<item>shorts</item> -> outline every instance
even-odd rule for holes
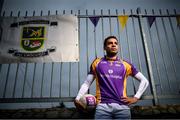
[[[131,114],[130,109],[129,107],[124,105],[120,105],[116,103],[101,103],[97,105],[95,113],[95,119],[117,119],[130,120],[131,118]]]

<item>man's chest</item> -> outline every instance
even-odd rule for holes
[[[124,64],[119,61],[103,61],[99,62],[99,63],[96,68],[96,71],[99,75],[109,77],[107,76],[114,78],[118,78],[118,79],[122,78],[125,74],[126,70]]]

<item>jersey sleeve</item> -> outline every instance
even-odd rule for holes
[[[139,71],[138,71],[134,65],[127,61],[124,61],[124,64],[126,68],[126,75],[128,75],[129,77],[129,75],[134,77]]]
[[[90,67],[90,70],[88,74],[93,74],[94,76],[94,72],[93,65],[94,67],[93,62]]]
[[[99,62],[100,62],[101,58],[96,58],[92,63],[90,67],[89,75],[90,74],[96,75],[96,67]]]

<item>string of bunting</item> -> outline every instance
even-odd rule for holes
[[[180,30],[180,15],[176,17],[177,25],[177,26]]]
[[[114,16],[119,18],[118,19],[121,29],[122,32],[125,27],[127,23],[129,17],[132,17],[134,15],[121,15],[119,16]],[[95,28],[98,24],[99,20],[101,16],[93,16],[89,17],[90,20],[94,26]],[[150,29],[156,19],[156,17],[159,17],[157,16],[145,16],[147,17],[147,21],[149,25]],[[180,15],[178,15],[177,17],[176,15],[177,27],[180,28]]]
[[[154,22],[156,18],[157,17],[152,16],[148,16],[150,17],[147,17],[147,19],[150,29],[151,27]]]
[[[89,18],[95,27],[96,27],[100,18],[101,17],[89,17]]]
[[[127,16],[118,16],[118,19],[121,26],[121,30],[122,32],[125,27],[128,20],[129,16],[125,15]]]

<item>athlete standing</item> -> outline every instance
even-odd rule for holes
[[[81,107],[79,99],[85,94],[86,94],[90,86],[94,80],[95,78],[96,80],[96,92],[97,104],[95,114],[95,119],[131,119],[131,115],[129,105],[130,105],[137,102],[140,98],[143,93],[146,89],[149,83],[142,73],[137,70],[132,64],[124,60],[120,59],[117,55],[119,47],[118,43],[118,39],[114,36],[108,36],[104,41],[104,49],[106,53],[105,57],[100,58],[96,58],[91,65],[90,71],[87,77],[87,78],[82,85],[75,100],[75,103],[76,107]],[[134,97],[128,97],[126,91],[126,81],[128,76],[131,76],[135,78],[140,81],[140,84],[138,89]]]

